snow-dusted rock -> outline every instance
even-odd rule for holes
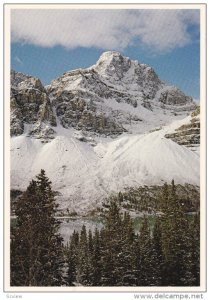
[[[11,87],[13,88],[17,88],[18,84],[27,79],[31,78],[31,76],[23,74],[24,73],[16,72],[15,70],[11,70],[10,75],[10,79]]]
[[[141,93],[143,97],[147,97],[153,99],[156,93],[164,84],[158,77],[154,70],[149,66],[144,64],[140,64],[136,61],[133,61],[126,57],[122,56],[119,52],[113,51],[109,51],[102,54],[95,66],[92,67],[100,76],[108,81],[114,85],[120,90],[124,90],[126,92],[132,91]]]
[[[183,124],[171,132],[166,134],[165,137],[168,138],[172,139],[172,140],[180,145],[183,145],[190,148],[190,149],[194,151],[199,152],[200,146],[200,112],[198,113],[194,113],[197,111],[193,112],[190,119],[184,124]]]
[[[180,106],[192,103],[192,97],[187,96],[180,90],[177,87],[173,86],[165,86],[165,87],[158,91],[156,96],[158,100],[159,101],[165,104],[170,105],[180,105]]]
[[[96,64],[86,69],[79,69],[67,72],[47,86],[47,90],[58,117],[65,128],[72,127],[78,129],[96,132],[107,135],[114,135],[119,134],[127,130],[130,131],[144,132],[146,128],[150,129],[160,123],[165,126],[172,117],[175,119],[191,111],[195,106],[192,99],[175,87],[166,86],[150,66],[133,61],[126,57],[115,51],[109,51],[102,54]]]
[[[30,76],[26,76],[20,73],[16,73],[12,70],[11,75],[11,135],[18,135],[24,133],[24,125],[31,124],[30,128],[28,133],[37,137],[51,137],[54,130],[51,127],[51,131],[46,129],[50,126],[56,126],[56,119],[53,113],[50,101],[45,89],[39,79]]]

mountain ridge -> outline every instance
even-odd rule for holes
[[[17,119],[16,124],[22,123],[20,128],[12,131],[12,134],[22,134],[24,125],[30,123],[18,103],[16,93],[21,98],[20,94],[30,90],[44,94],[49,98],[45,107],[49,110],[51,117],[54,121],[49,121],[46,117],[42,121],[42,126],[45,120],[49,127],[43,126],[45,131],[50,131],[52,136],[56,126],[55,118],[57,117],[62,126],[66,128],[72,128],[90,133],[94,133],[98,135],[110,135],[114,137],[127,131],[131,133],[134,127],[138,130],[142,127],[141,133],[145,131],[145,127],[147,123],[147,119],[157,119],[152,126],[158,125],[158,121],[162,125],[166,125],[171,116],[182,116],[186,111],[185,115],[195,108],[192,98],[187,96],[177,88],[173,86],[168,86],[163,83],[151,67],[137,62],[123,56],[118,52],[114,51],[110,51],[102,54],[96,64],[86,69],[78,69],[66,72],[63,75],[52,81],[50,85],[44,87],[37,78],[19,73],[11,72],[11,80],[14,117],[13,119]],[[33,135],[39,131],[41,136],[47,137],[47,134],[42,134],[43,129],[39,126],[40,130],[32,129],[29,134]],[[28,102],[35,102],[27,95],[22,95],[22,97],[30,98]],[[38,114],[38,107],[34,110]],[[40,117],[37,115],[37,121]]]
[[[48,86],[44,87],[38,78],[11,71],[11,188],[17,190],[24,190],[28,185],[29,181],[43,169],[52,182],[54,190],[58,191],[57,198],[62,210],[68,210],[80,213],[94,210],[101,205],[102,201],[111,195],[127,188],[148,185],[160,185],[173,179],[178,183],[183,184],[188,183],[196,186],[200,184],[199,167],[199,145],[200,141],[199,128],[199,114],[194,121],[190,114],[196,106],[192,99],[175,87],[165,85],[151,67],[131,60],[114,51],[104,53],[94,65],[86,69],[79,69],[67,72],[53,81]]]

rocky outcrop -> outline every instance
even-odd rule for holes
[[[172,140],[180,145],[185,145],[183,146],[189,147],[193,150],[197,150],[198,147],[199,149],[200,143],[200,115],[196,113],[192,113],[192,117],[189,123],[183,125],[176,129],[174,133],[166,134],[165,137],[168,138],[172,139]]]
[[[38,137],[53,137],[57,117],[61,125],[65,128],[72,128],[87,133],[108,136],[116,136],[126,131],[142,133],[148,126],[148,130],[157,126],[161,126],[168,123],[172,116],[175,119],[187,114],[195,107],[191,97],[186,96],[184,93],[175,87],[167,86],[160,79],[153,69],[149,66],[130,59],[115,51],[109,51],[102,54],[96,64],[86,69],[79,69],[67,72],[58,78],[52,81],[46,88],[41,84],[40,80],[34,77],[11,71],[11,135],[17,135],[22,134],[27,127],[29,134]],[[28,128],[26,124],[30,125]]]
[[[158,100],[164,104],[171,105],[184,105],[190,103],[192,103],[192,97],[187,96],[181,91],[176,87],[172,86],[170,87],[165,87],[157,93]]]
[[[126,130],[119,124],[113,119],[107,115],[102,111],[98,110],[97,106],[92,99],[83,98],[83,92],[77,91],[79,92],[69,91],[64,91],[52,101],[55,108],[56,114],[59,119],[62,126],[66,128],[72,127],[78,130],[95,132],[96,133],[108,135],[114,135],[119,134]]]
[[[10,104],[11,110],[11,135],[18,135],[24,133],[24,125],[28,124],[31,125],[28,134],[33,135],[37,137],[50,137],[54,131],[51,126],[56,127],[56,119],[53,113],[50,101],[45,89],[41,83],[39,79],[33,77],[25,76],[20,76],[19,72],[16,79],[14,71],[13,70],[11,78],[11,100]]]
[[[19,83],[21,83],[21,82],[30,78],[31,78],[31,76],[18,72],[17,72],[13,70],[11,70],[10,75],[10,79],[11,87],[13,88],[17,88]]]

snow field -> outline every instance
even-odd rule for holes
[[[64,129],[58,128],[58,135],[51,141],[47,143],[43,143],[39,140],[25,136],[11,137],[11,188],[23,190],[28,186],[30,180],[39,173],[41,169],[45,169],[47,175],[52,182],[53,189],[61,193],[58,198],[61,209],[69,209],[82,214],[95,208],[101,205],[103,199],[107,197],[111,194],[122,190],[127,187],[132,187],[143,185],[163,184],[165,182],[171,182],[172,178],[177,183],[188,183],[199,185],[200,180],[199,171],[199,167],[200,163],[198,154],[183,146],[181,146],[169,139],[164,138],[165,133],[170,132],[188,121],[189,117],[183,120],[177,121],[161,130],[150,133],[131,135],[123,135],[114,140],[99,137],[95,148],[88,143],[77,140],[74,136],[73,131]]]

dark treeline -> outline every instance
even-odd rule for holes
[[[94,233],[87,231],[84,225],[80,234],[75,231],[70,239],[70,243],[66,248],[66,252],[68,264],[68,285],[80,284],[86,286],[199,286],[200,282],[200,268],[199,257],[200,253],[199,244],[200,240],[199,236],[199,214],[194,215],[190,218],[184,213],[181,201],[176,196],[175,186],[173,181],[171,187],[166,184],[164,185],[161,199],[162,205],[162,214],[157,216],[153,229],[149,225],[147,217],[144,217],[141,228],[139,233],[135,235],[131,218],[128,213],[120,214],[120,210],[116,201],[111,201],[105,216],[105,223],[104,228],[99,232],[96,228]]]
[[[121,213],[118,201],[112,199],[106,209],[104,227],[100,231],[96,228],[94,232],[88,231],[84,225],[80,233],[75,232],[71,235],[69,243],[64,247],[62,238],[58,231],[60,224],[56,218],[57,206],[55,202],[55,195],[51,188],[51,183],[43,171],[32,181],[27,189],[19,198],[15,211],[17,217],[16,226],[11,229],[11,257],[10,261],[11,281],[11,286],[72,286],[76,285],[91,286],[200,286],[200,226],[199,213],[188,217],[185,212],[182,203],[176,192],[176,188],[172,180],[172,185],[164,185],[160,197],[161,213],[156,216],[154,227],[149,225],[147,217],[144,217],[139,233],[134,233],[133,222],[128,212]]]

